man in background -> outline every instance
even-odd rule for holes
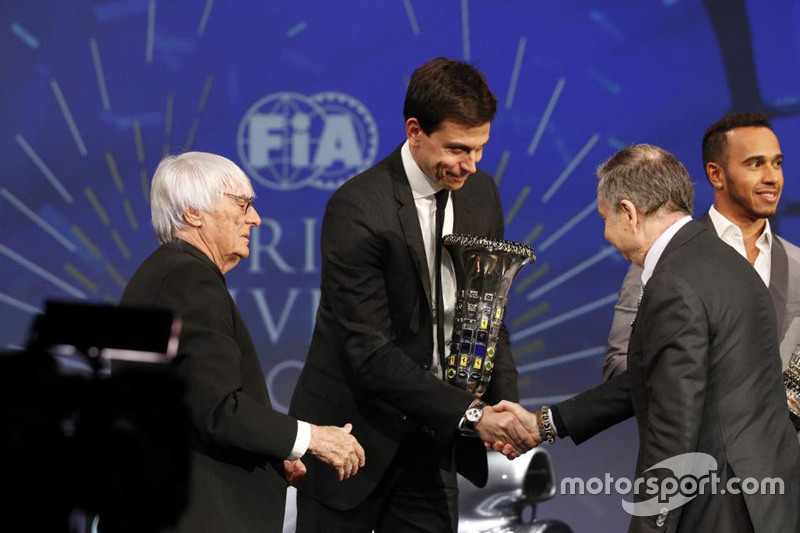
[[[782,168],[783,156],[777,137],[772,130],[767,116],[761,113],[737,113],[726,116],[708,128],[702,142],[703,162],[707,178],[714,191],[714,203],[709,210],[699,221],[749,261],[767,287],[775,307],[783,368],[787,366],[790,355],[800,341],[800,249],[772,232],[767,218],[775,214],[778,206],[784,181]],[[608,379],[625,371],[627,367],[627,348],[641,287],[641,268],[632,263],[623,281],[608,339],[608,346],[603,368],[603,379]]]

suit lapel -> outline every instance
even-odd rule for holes
[[[473,218],[472,213],[473,209],[468,194],[467,183],[463,188],[459,190],[451,192],[451,196],[453,204],[454,219],[453,224],[453,234],[475,234],[480,232],[477,228],[472,227]]]
[[[389,161],[393,182],[395,199],[398,205],[397,215],[403,234],[404,239],[416,270],[417,276],[423,287],[428,305],[431,306],[431,288],[423,240],[415,203],[412,194],[410,185],[403,166],[399,147],[390,157]]]
[[[777,236],[773,234],[771,253],[771,266],[769,292],[774,304],[778,328],[778,332],[782,337],[785,316],[789,277],[788,274],[788,256],[783,244]]]
[[[399,147],[389,158],[389,162],[393,179],[395,199],[398,205],[397,214],[406,244],[416,269],[417,275],[423,287],[428,305],[432,303],[431,294],[432,289],[429,277],[424,245],[416,207],[409,182],[404,169]],[[462,189],[451,193],[453,208],[453,233],[479,233],[479,229],[474,227],[472,214],[473,210],[466,185]]]

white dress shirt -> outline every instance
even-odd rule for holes
[[[433,320],[433,348],[431,369],[438,377],[443,378],[443,371],[440,366],[437,335],[435,281],[435,248],[437,240],[435,234],[435,223],[436,205],[435,196],[442,188],[423,173],[411,155],[407,140],[400,150],[404,169],[412,191],[424,244],[431,290],[431,305]],[[456,285],[454,268],[449,254],[445,248],[442,252],[442,294],[444,306],[443,316],[445,347],[444,351],[447,356],[452,332],[456,294]],[[445,208],[442,236],[452,234],[454,215],[451,193]]]
[[[713,224],[717,234],[724,242],[732,247],[741,255],[747,259],[747,254],[741,229],[723,215],[712,205],[709,211],[709,215]],[[773,237],[770,226],[769,221],[766,219],[764,230],[757,240],[756,245],[759,251],[753,266],[768,288],[770,283],[771,263],[771,249]]]

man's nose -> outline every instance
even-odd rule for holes
[[[254,205],[250,207],[247,213],[246,223],[251,224],[255,226],[260,226],[261,222],[261,218]]]
[[[477,159],[474,152],[469,152],[466,156],[462,163],[462,169],[470,173],[470,174],[474,174],[477,170],[476,166],[477,162]]]
[[[776,183],[779,179],[782,174],[782,170],[771,165],[765,165],[765,170],[762,176],[762,181],[768,183]]]

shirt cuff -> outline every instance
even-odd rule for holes
[[[564,438],[570,435],[566,429],[566,425],[564,424],[557,406],[550,406],[550,414],[551,424],[553,428],[555,435],[560,438]]]
[[[306,452],[310,443],[310,436],[311,432],[309,423],[298,420],[297,423],[297,429],[296,438],[291,453],[287,459],[293,461],[301,458]]]

